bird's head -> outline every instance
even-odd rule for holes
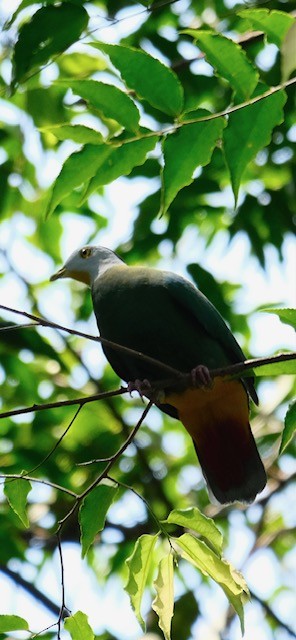
[[[68,277],[82,282],[90,286],[92,285],[95,279],[109,268],[117,264],[122,264],[121,259],[113,252],[111,250],[101,246],[93,246],[87,245],[82,248],[72,253],[64,265],[58,272],[51,276],[50,281]]]

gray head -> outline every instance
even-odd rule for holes
[[[58,272],[51,276],[50,281],[68,277],[82,282],[90,286],[91,286],[97,277],[116,264],[124,264],[123,262],[114,252],[107,248],[100,246],[93,246],[87,245],[82,248],[73,252],[63,266]]]

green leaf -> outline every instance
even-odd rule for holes
[[[27,529],[29,526],[29,522],[26,510],[27,502],[27,497],[32,488],[31,484],[28,480],[22,479],[12,479],[6,478],[4,486],[4,492],[11,507],[16,514]]]
[[[90,105],[94,107],[102,114],[108,118],[114,119],[129,131],[136,133],[139,128],[139,121],[140,115],[138,109],[132,99],[124,92],[115,86],[92,80],[71,80],[68,82],[58,82],[58,85],[66,86],[71,88],[74,94],[77,94],[87,101]]]
[[[101,43],[89,43],[108,55],[112,63],[119,71],[123,80],[129,88],[134,90],[139,98],[147,100],[151,105],[167,114],[174,116],[178,115],[181,111],[183,106],[183,88],[175,73],[161,62],[142,50],[120,45],[113,45],[100,42]]]
[[[80,611],[78,611],[73,615],[65,619],[64,623],[64,627],[70,634],[72,640],[94,640],[95,636],[88,622],[87,615]]]
[[[217,72],[217,76],[221,76],[227,80],[237,96],[238,100],[243,101],[249,98],[252,94],[259,80],[259,73],[247,58],[246,54],[240,45],[234,42],[230,39],[220,34],[209,31],[187,29],[181,32],[192,36],[197,43],[199,48],[205,53],[207,60]]]
[[[103,530],[107,512],[115,497],[118,490],[114,485],[101,484],[96,487],[84,498],[79,511],[79,521],[81,532],[82,557],[84,557],[93,543],[96,535],[99,531]]]
[[[249,596],[248,588],[242,575],[238,572],[225,560],[220,558],[204,543],[191,535],[186,533],[174,541],[181,547],[181,553],[182,557],[198,568],[205,576],[209,576],[221,587],[237,613],[239,617],[241,625],[242,633],[244,632],[244,619],[243,604]]]
[[[123,142],[122,146],[110,147],[110,152],[94,177],[90,181],[85,193],[83,194],[82,203],[100,186],[108,184],[119,177],[129,174],[135,166],[141,165],[145,162],[148,152],[154,148],[158,140],[158,136],[151,136],[151,137]]]
[[[47,207],[46,216],[50,215],[62,200],[76,188],[93,177],[106,158],[111,154],[113,148],[109,145],[97,145],[89,144],[84,146],[81,150],[72,154],[65,162],[54,184],[50,201]]]
[[[84,8],[75,4],[67,2],[57,6],[51,6],[43,7],[34,14],[29,22],[20,27],[18,40],[15,45],[12,62],[13,62],[13,76],[12,85],[14,88],[16,84],[25,80],[29,72],[43,65],[54,55],[66,50],[72,43],[76,42],[88,23],[88,15]]]
[[[182,510],[173,510],[164,522],[169,523],[173,523],[185,527],[194,531],[205,538],[209,541],[218,555],[221,555],[222,550],[223,536],[212,519],[202,514],[197,507],[194,507]]]
[[[279,91],[268,97],[237,111],[230,114],[227,128],[224,132],[224,148],[226,160],[231,176],[232,187],[236,204],[240,184],[242,176],[249,162],[254,159],[259,150],[269,144],[274,127],[283,121],[283,107],[287,98],[285,92]]]
[[[283,452],[293,437],[296,429],[296,401],[289,405],[289,407],[285,417],[284,428],[282,435],[281,443],[279,453],[280,454]]]
[[[199,166],[204,166],[210,162],[213,151],[218,140],[221,137],[223,129],[227,122],[221,117],[216,119],[190,124],[185,123],[173,133],[166,137],[163,144],[164,162],[164,166],[162,174],[162,196],[161,213],[164,214],[180,190],[193,182],[193,174],[195,169]],[[200,116],[207,115],[211,115],[206,112],[202,111]]]
[[[296,37],[296,20],[294,22],[287,33],[282,44],[281,51],[281,71],[282,81],[284,82],[289,79],[291,74],[296,68],[296,49],[295,45]]]
[[[262,30],[266,34],[269,41],[280,47],[289,29],[294,22],[294,18],[289,14],[279,10],[259,9],[246,9],[238,12],[238,15],[243,18],[248,20],[252,27],[252,28]]]
[[[11,631],[22,630],[28,630],[29,628],[27,621],[21,617],[14,615],[10,615],[0,614],[0,633],[6,633]]]
[[[128,580],[125,589],[129,595],[132,607],[139,622],[143,630],[145,630],[145,623],[141,614],[141,604],[144,591],[147,581],[151,564],[153,550],[159,534],[153,536],[144,534],[138,539],[135,545],[132,555],[128,558],[126,562],[128,569]]]
[[[171,640],[171,622],[174,610],[174,586],[173,555],[171,552],[160,560],[158,574],[154,584],[157,594],[152,603],[152,607],[158,616],[159,620],[159,627],[163,632],[165,640]]]
[[[278,316],[282,323],[287,324],[291,326],[296,330],[296,309],[290,308],[271,308],[269,309],[265,308],[260,310],[263,311],[261,312],[274,314]]]
[[[70,139],[80,144],[102,144],[104,141],[103,137],[101,133],[89,127],[80,124],[74,125],[62,124],[64,125],[58,125],[46,127],[43,127],[39,129],[42,132],[48,132],[53,134],[57,139],[61,140],[65,140]]]
[[[268,364],[263,365],[255,368],[254,370],[257,376],[265,376],[269,377],[283,375],[296,375],[296,353],[295,355],[295,359],[283,361],[276,362]]]

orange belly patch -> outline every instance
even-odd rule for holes
[[[226,378],[216,377],[211,388],[191,388],[179,393],[175,392],[166,394],[165,401],[175,407],[178,412],[179,418],[190,434],[195,441],[202,439],[206,434],[207,428],[211,425],[224,425],[228,423],[233,424],[237,423],[240,427],[245,424],[247,434],[249,430],[248,420],[249,416],[248,395],[240,380],[227,380]]]

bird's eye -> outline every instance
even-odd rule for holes
[[[81,249],[80,254],[83,259],[89,258],[92,252],[92,249],[89,247],[85,247]]]

